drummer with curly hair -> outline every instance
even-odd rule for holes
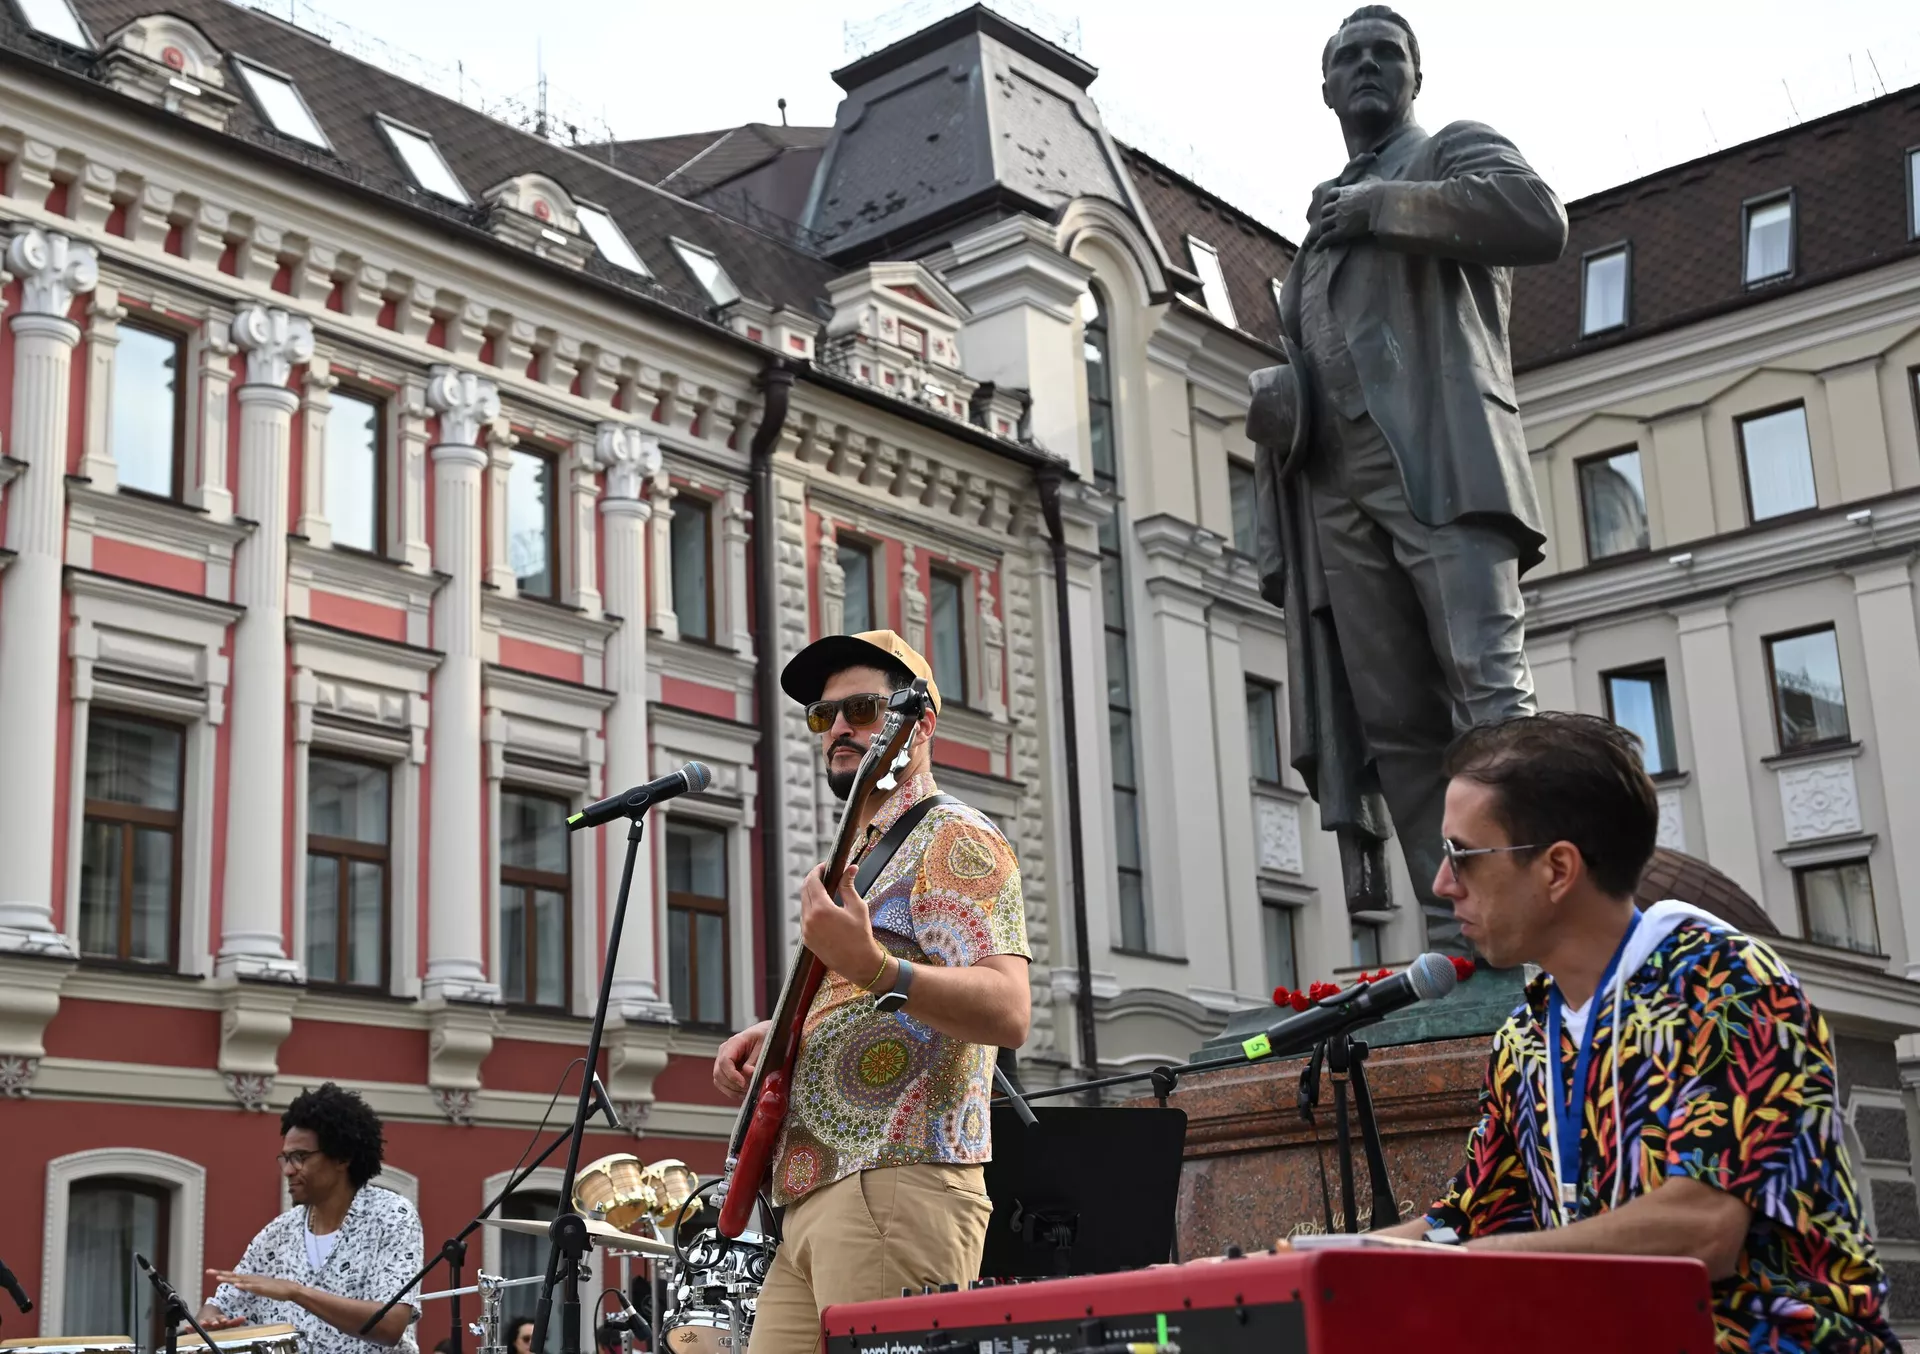
[[[301,1354],[363,1354],[369,1343],[418,1354],[411,1328],[419,1313],[417,1288],[387,1314],[364,1340],[358,1330],[422,1267],[423,1233],[415,1207],[397,1192],[369,1184],[382,1168],[384,1142],[381,1121],[361,1097],[330,1082],[296,1096],[280,1119],[282,1141],[278,1159],[293,1206],[267,1224],[253,1239],[236,1269],[207,1271],[218,1286],[198,1317],[209,1330],[232,1326],[283,1323],[295,1326]]]

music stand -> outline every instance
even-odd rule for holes
[[[1002,1279],[1116,1272],[1167,1262],[1172,1254],[1186,1120],[1185,1111],[1171,1108],[1033,1107],[1034,1127],[1024,1127],[1012,1107],[1002,1104],[992,1110],[993,1159],[985,1166],[985,1185],[993,1204],[981,1269],[982,1277]]]

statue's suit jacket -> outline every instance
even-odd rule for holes
[[[1522,573],[1542,561],[1545,537],[1514,394],[1507,330],[1512,266],[1553,262],[1566,246],[1568,220],[1557,197],[1506,139],[1484,124],[1458,121],[1430,136],[1411,122],[1386,139],[1360,174],[1361,161],[1315,189],[1308,219],[1315,222],[1329,189],[1371,177],[1378,181],[1368,237],[1331,246],[1317,244],[1311,230],[1304,248],[1332,249],[1329,304],[1348,347],[1369,411],[1394,453],[1414,518],[1434,528],[1468,518],[1503,529],[1514,540]],[[1325,591],[1302,462],[1335,450],[1313,445],[1310,426],[1303,456],[1289,459],[1286,447],[1263,445],[1259,459],[1259,561],[1264,595],[1289,611],[1293,759],[1321,804],[1323,824],[1383,835],[1385,818],[1355,715]],[[1290,357],[1300,360],[1302,267],[1297,259],[1281,291],[1280,313]],[[1299,372],[1298,417],[1309,418],[1315,394],[1310,372]]]

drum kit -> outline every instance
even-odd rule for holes
[[[653,1348],[680,1354],[745,1354],[760,1290],[771,1264],[777,1239],[749,1232],[729,1239],[711,1227],[694,1230],[694,1220],[704,1212],[707,1194],[721,1181],[702,1182],[682,1161],[668,1159],[645,1165],[630,1153],[607,1155],[579,1169],[572,1203],[586,1220],[589,1240],[594,1247],[646,1260],[651,1270]],[[483,1340],[478,1354],[507,1354],[503,1292],[506,1288],[542,1283],[544,1276],[508,1278],[481,1272],[475,1285],[421,1295],[421,1301],[478,1293],[483,1317],[469,1328]],[[543,1237],[549,1233],[547,1221],[487,1217],[485,1226]]]

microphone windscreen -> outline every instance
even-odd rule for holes
[[[1431,952],[1419,956],[1406,970],[1411,987],[1421,1000],[1432,1000],[1447,995],[1457,985],[1458,976],[1452,963],[1446,956]]]
[[[712,773],[706,765],[697,761],[689,761],[683,768],[683,772],[686,777],[689,793],[700,793],[711,783]]]

